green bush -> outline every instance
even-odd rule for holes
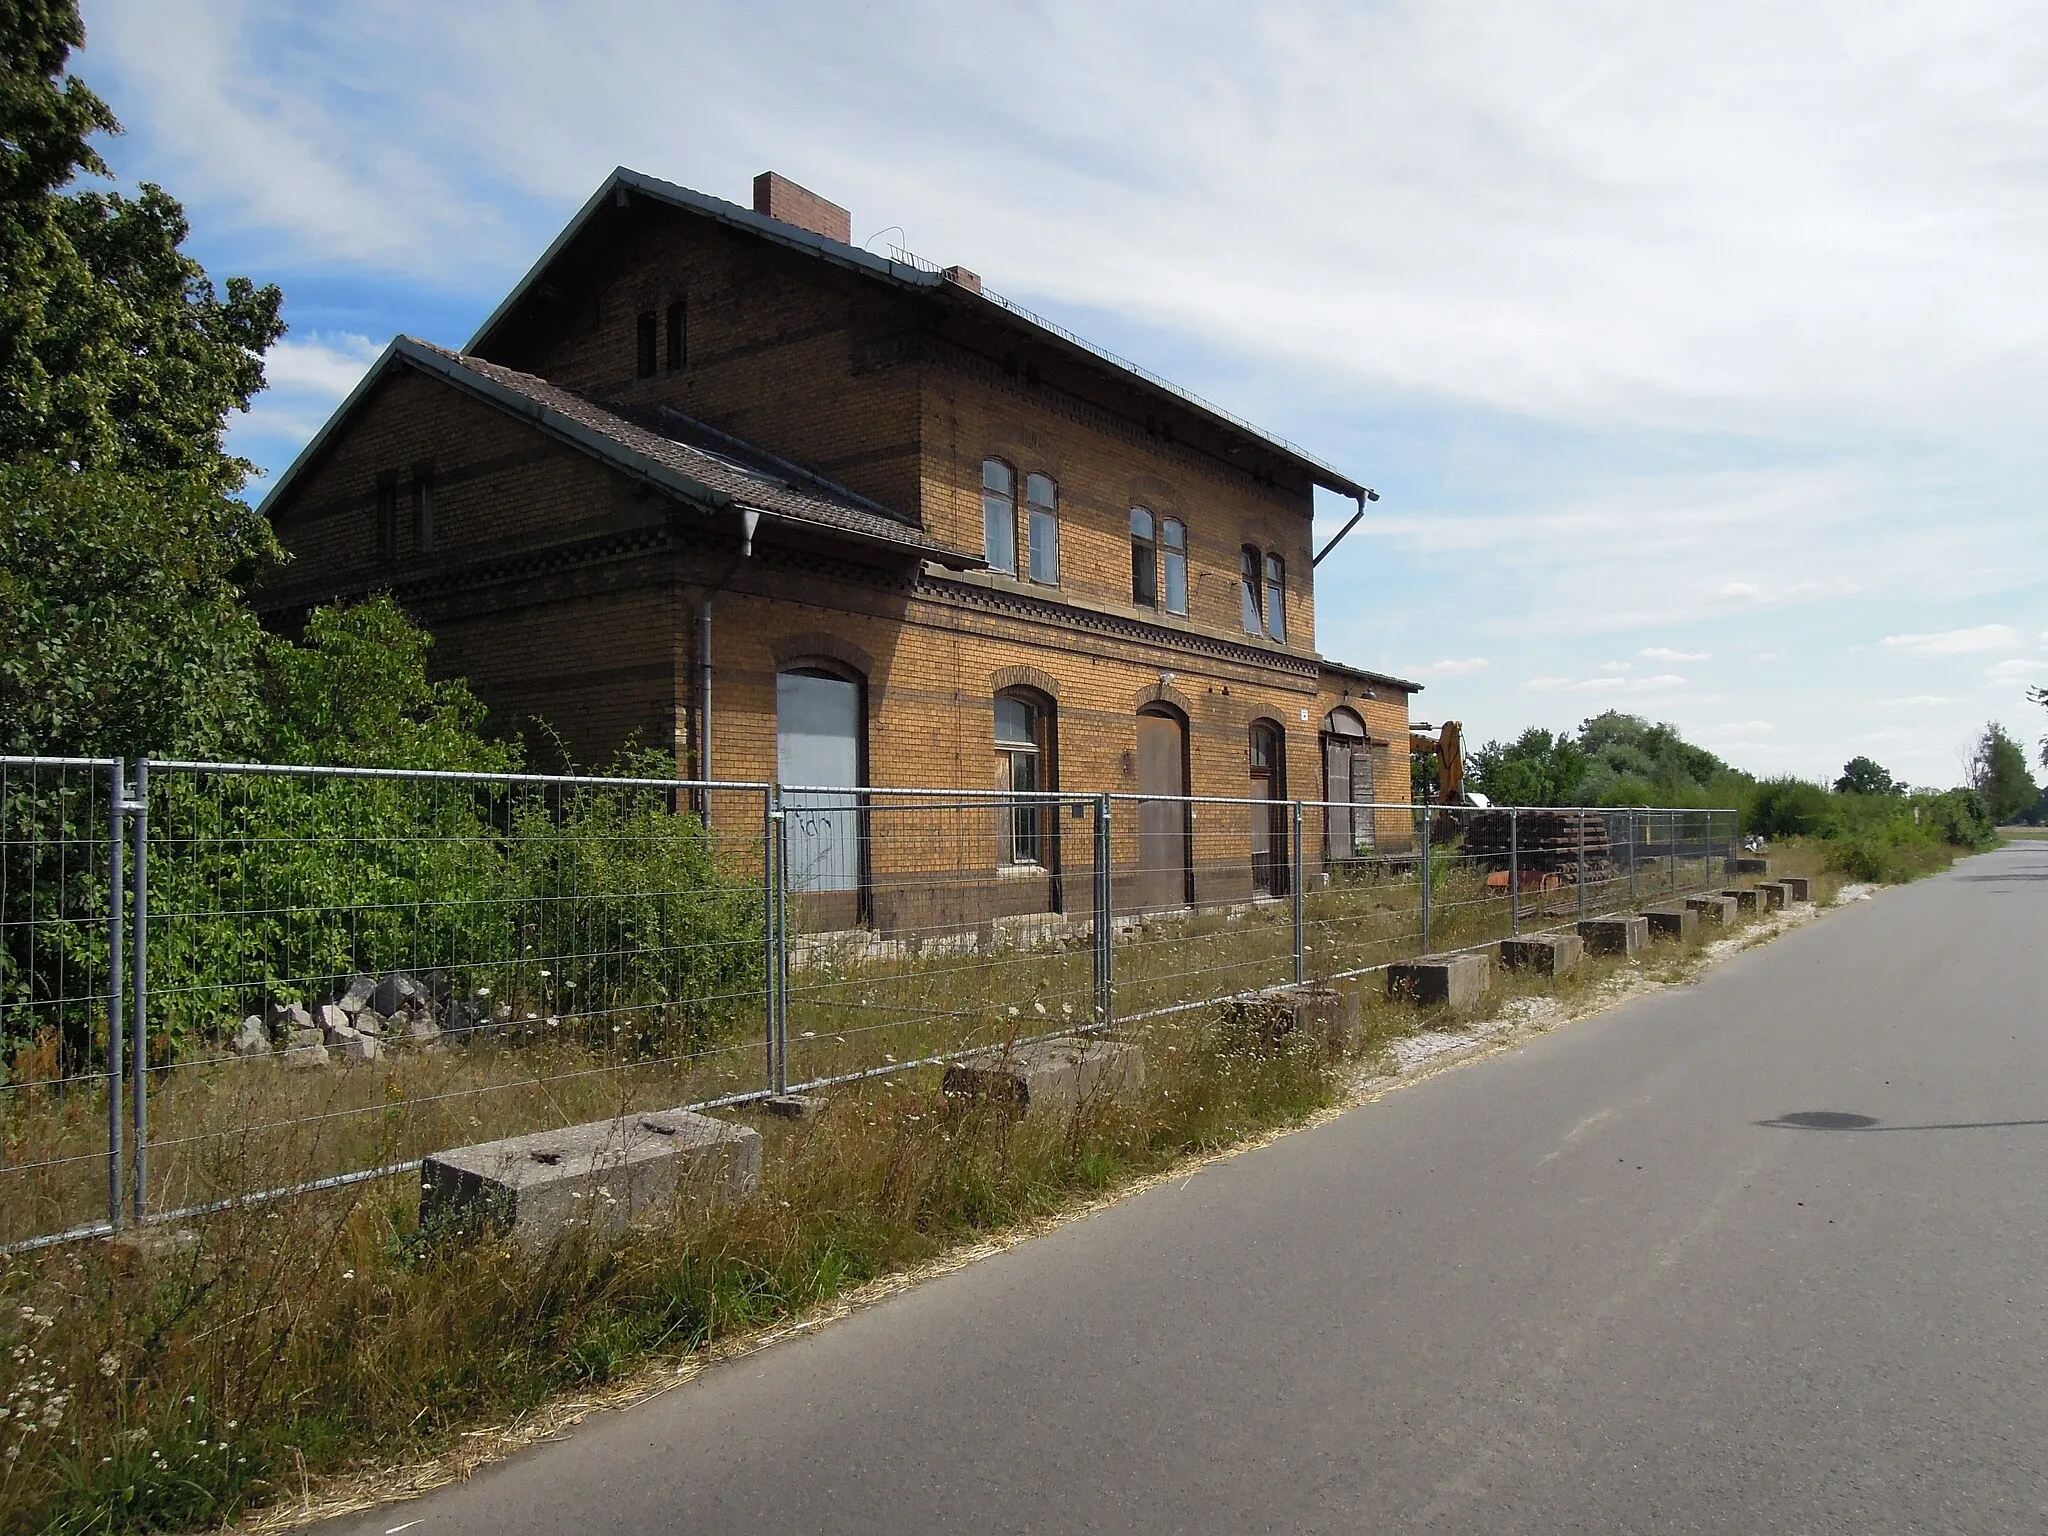
[[[1783,776],[1758,783],[1743,817],[1744,830],[1767,837],[1826,835],[1838,825],[1838,808],[1826,789],[1815,783]]]

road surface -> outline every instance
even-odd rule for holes
[[[410,1526],[420,1536],[595,1532],[1491,1532],[2048,1532],[2048,844],[1972,858],[1949,875],[1881,894],[1732,959],[1695,986],[1642,999],[1167,1185],[573,1433],[439,1493],[334,1523],[338,1536]]]

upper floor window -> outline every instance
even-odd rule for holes
[[[1145,606],[1156,606],[1158,601],[1158,566],[1155,521],[1152,514],[1145,508],[1133,507],[1130,512],[1131,532],[1132,580],[1131,588],[1133,603]]]
[[[657,369],[657,340],[656,317],[652,310],[639,314],[636,325],[636,337],[637,345],[636,368],[637,376],[643,379],[652,377]]]
[[[665,365],[668,372],[681,371],[687,364],[687,312],[685,300],[679,298],[669,303],[666,313],[666,346]]]
[[[1164,582],[1164,606],[1168,612],[1178,615],[1186,615],[1188,611],[1188,579],[1185,525],[1176,519],[1166,518],[1161,521],[1161,541],[1163,552]]]
[[[991,569],[1013,575],[1016,571],[1016,517],[1014,473],[1009,465],[1000,460],[988,459],[983,464],[984,542],[985,557]]]
[[[379,557],[386,562],[396,561],[398,554],[399,527],[398,498],[398,475],[396,471],[386,471],[379,474],[376,485],[377,530]]]
[[[1261,592],[1262,554],[1256,547],[1247,545],[1241,548],[1241,568],[1240,587],[1242,628],[1248,633],[1255,635],[1261,634],[1263,630]]]
[[[413,524],[416,547],[420,553],[431,553],[435,550],[436,536],[433,485],[433,471],[430,463],[418,463],[413,466],[411,484]]]
[[[1275,640],[1284,641],[1287,637],[1285,611],[1285,565],[1281,556],[1269,553],[1265,559],[1266,603],[1266,632]]]
[[[1057,585],[1059,580],[1057,489],[1052,478],[1039,474],[1027,476],[1026,486],[1028,511],[1029,575],[1034,582]]]

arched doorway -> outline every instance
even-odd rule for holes
[[[1283,803],[1286,797],[1284,736],[1281,727],[1271,720],[1253,721],[1249,736],[1250,796],[1268,803],[1249,807],[1253,886],[1255,893],[1273,896],[1286,895],[1290,889],[1292,835]]]
[[[1333,864],[1370,856],[1376,847],[1375,817],[1369,807],[1375,799],[1376,779],[1372,748],[1363,719],[1350,708],[1340,707],[1330,712],[1323,723],[1325,782],[1326,859]]]
[[[844,927],[859,921],[864,862],[862,804],[858,791],[865,783],[865,693],[863,680],[833,663],[804,663],[780,672],[777,677],[778,782],[795,788],[784,790],[788,889],[818,898],[820,920]]]
[[[1190,850],[1191,826],[1188,801],[1187,723],[1177,710],[1162,704],[1148,705],[1137,717],[1137,783],[1140,796],[1138,902],[1145,909],[1155,910],[1185,906],[1193,901]]]

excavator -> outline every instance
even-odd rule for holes
[[[1448,719],[1438,729],[1423,721],[1411,724],[1410,750],[1412,755],[1435,757],[1439,768],[1439,803],[1446,805],[1487,805],[1485,797],[1467,793],[1464,786],[1465,766],[1460,722]]]

